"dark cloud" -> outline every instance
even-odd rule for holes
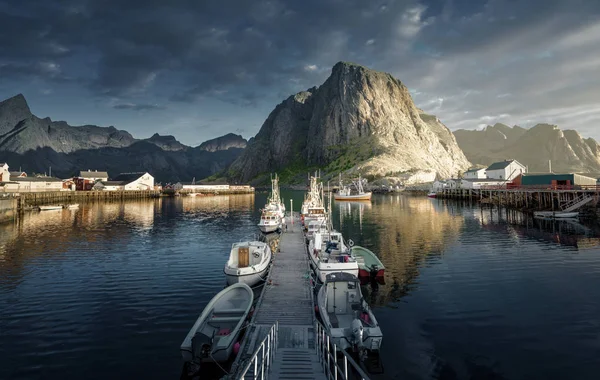
[[[166,107],[158,105],[152,104],[142,104],[122,103],[124,104],[119,104],[113,105],[114,110],[115,109],[126,110],[133,110],[137,111],[148,110],[162,110],[166,108]]]
[[[468,0],[389,1],[339,0],[308,0],[304,1],[188,0],[88,0],[4,2],[0,1],[0,76],[15,78],[34,77],[49,81],[68,79],[97,96],[121,99],[116,109],[140,109],[152,103],[177,102],[179,107],[196,107],[211,98],[240,107],[265,109],[264,116],[281,100],[295,92],[320,84],[329,74],[332,65],[341,60],[355,61],[374,68],[391,72],[411,88],[417,105],[438,116],[451,128],[472,127],[489,122],[500,121],[524,124],[534,120],[562,122],[598,135],[589,125],[600,122],[596,98],[600,90],[597,73],[600,42],[599,24],[600,2],[579,0],[491,0],[476,2]],[[260,124],[260,120],[251,120],[248,125]]]

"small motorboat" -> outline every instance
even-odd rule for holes
[[[227,284],[244,283],[252,286],[264,280],[266,276],[272,256],[272,252],[267,243],[256,241],[249,241],[245,242],[239,242],[232,245],[229,258],[225,266],[224,271],[227,280]]]
[[[254,301],[254,295],[252,289],[244,283],[238,283],[222,290],[209,302],[185,338],[180,348],[184,362],[193,362],[199,364],[209,362],[223,363],[229,359]]]
[[[379,352],[382,342],[383,334],[373,313],[361,293],[359,280],[356,276],[342,272],[328,274],[325,282],[318,294],[318,309],[325,328],[334,343],[341,350],[351,350],[359,355],[361,360],[367,357],[370,352]]]
[[[554,218],[559,219],[572,218],[576,218],[579,216],[579,212],[573,212],[553,211],[538,211],[533,213],[535,217],[546,218]]]
[[[381,281],[384,277],[385,267],[376,255],[371,251],[366,248],[359,246],[351,246],[351,255],[354,256],[358,264],[359,270],[359,279],[365,279],[376,280]]]
[[[61,210],[63,209],[62,205],[47,205],[45,206],[39,206],[40,211],[55,210]]]
[[[324,283],[328,274],[338,272],[345,272],[358,277],[358,264],[355,258],[351,254],[349,248],[345,243],[341,233],[331,229],[330,231],[322,233],[318,231],[314,233],[313,237],[309,242],[309,263],[314,270],[319,281]]]
[[[258,224],[259,229],[264,233],[270,233],[276,231],[282,227],[282,221],[280,216],[278,212],[274,211],[266,210],[262,210],[261,218]]]
[[[437,197],[437,193],[432,191],[430,191],[427,195],[427,197],[431,198],[435,198]]]

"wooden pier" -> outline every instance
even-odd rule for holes
[[[460,189],[444,189],[436,193],[438,198],[474,201],[485,204],[525,210],[536,211],[550,210],[555,211],[571,211],[576,210],[586,205],[596,205],[600,198],[600,189],[596,187],[578,189],[552,188],[519,187],[510,189],[502,188]]]
[[[67,204],[83,202],[114,201],[120,201],[126,199],[140,199],[155,198],[160,196],[160,191],[156,190],[129,190],[127,191],[69,191],[47,192],[31,192],[19,193],[17,197],[18,210],[23,210],[28,208],[42,205],[61,204]]]
[[[313,292],[307,253],[302,228],[298,214],[294,214],[294,224],[288,223],[288,230],[280,235],[279,251],[276,255],[256,310],[251,329],[247,334],[236,360],[232,367],[233,379],[243,378],[239,373],[257,349],[259,344],[268,334],[274,324],[278,321],[278,334],[277,345],[268,377],[275,379],[326,379],[315,345],[315,325]],[[248,372],[245,378],[253,378],[253,372]]]

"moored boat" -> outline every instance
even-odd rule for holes
[[[341,350],[351,350],[358,353],[362,361],[370,352],[379,352],[382,342],[383,334],[373,313],[362,295],[358,278],[350,273],[328,273],[325,283],[319,291],[317,299],[319,312],[325,328],[334,344]]]
[[[79,204],[70,204],[65,207],[68,209],[75,209],[79,208]]]
[[[55,210],[59,210],[63,208],[62,205],[47,205],[45,206],[39,206],[40,211]]]
[[[261,218],[258,224],[258,226],[263,233],[269,233],[274,232],[281,228],[282,222],[280,215],[276,211],[263,210],[261,214]]]
[[[427,195],[427,197],[431,198],[435,198],[437,197],[437,193],[432,191],[430,191]]]
[[[359,178],[351,183],[356,188],[356,192],[352,194],[352,186],[347,185],[343,185],[340,174],[339,184],[340,186],[340,190],[334,194],[334,199],[342,201],[346,200],[349,201],[370,200],[373,192],[365,192],[363,187],[363,183],[364,179]]]
[[[351,250],[351,255],[354,256],[358,264],[359,269],[359,273],[358,277],[361,279],[382,280],[385,274],[385,268],[383,264],[375,254],[371,251],[366,248],[359,246],[352,246],[350,250]]]
[[[314,270],[320,282],[325,282],[327,274],[338,272],[345,272],[358,277],[358,264],[355,258],[351,255],[347,245],[345,243],[341,233],[334,230],[330,230],[327,232],[315,232],[309,243],[309,249],[310,265]]]
[[[208,303],[180,346],[180,350],[184,361],[197,363],[214,362],[224,363],[230,358],[244,323],[252,306],[254,295],[252,290],[246,283],[237,283],[226,288],[220,292]]]
[[[233,244],[231,249],[229,258],[225,266],[224,271],[228,284],[232,284],[240,282],[252,286],[264,280],[271,261],[272,255],[271,249],[266,243],[258,241],[248,241]]]
[[[535,217],[552,218],[556,218],[560,219],[567,218],[576,218],[579,216],[579,212],[574,212],[552,211],[537,211],[533,213]]]

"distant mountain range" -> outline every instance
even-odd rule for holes
[[[318,168],[333,178],[339,173],[377,177],[394,177],[423,172],[433,173],[441,177],[450,177],[474,164],[488,165],[496,161],[514,158],[528,167],[530,172],[547,171],[549,159],[555,172],[600,173],[600,145],[592,138],[584,139],[574,130],[561,130],[554,125],[540,124],[528,129],[497,124],[478,130],[458,130],[453,133],[435,116],[427,114],[416,107],[406,87],[391,75],[351,63],[339,62],[332,69],[331,75],[323,84],[291,96],[278,105],[269,115],[256,136],[247,141],[241,136],[230,133],[195,147],[186,146],[171,136],[154,135],[147,139],[136,139],[128,132],[114,128],[89,125],[73,127],[65,122],[39,118],[32,114],[24,97],[19,94],[0,103],[0,162],[5,161],[15,170],[44,173],[51,167],[54,175],[65,178],[87,169],[107,171],[112,177],[122,172],[149,171],[161,182],[189,181],[211,176],[229,181],[261,183],[267,181],[270,172],[280,172],[283,182],[304,181],[307,172]]]
[[[128,132],[111,127],[101,127],[90,125],[74,127],[63,121],[53,121],[49,118],[41,119],[32,114],[23,95],[19,94],[0,103],[0,161],[6,161],[12,169],[21,168],[25,171],[42,173],[48,172],[50,166],[54,175],[61,177],[69,177],[83,170],[91,169],[106,170],[112,177],[122,172],[147,171],[152,173],[158,181],[189,181],[193,178],[200,179],[225,170],[241,153],[245,147],[246,141],[242,136],[230,134],[206,142],[197,147],[189,147],[179,142],[172,136],[161,136],[156,134],[147,139],[136,139]]]
[[[426,115],[415,106],[407,88],[397,79],[389,74],[372,70],[352,63],[340,62],[333,67],[330,77],[319,87],[314,87],[291,96],[278,105],[270,114],[255,137],[249,141],[247,149],[232,165],[228,173],[229,177],[243,182],[258,178],[265,173],[280,171],[284,180],[297,175],[303,180],[308,170],[318,168],[329,174],[356,172],[369,176],[396,176],[403,173],[428,170],[443,176],[449,176],[467,168],[469,163],[458,146],[452,133],[434,116]]]
[[[576,130],[562,130],[555,125],[539,124],[529,129],[517,126],[511,127],[499,123],[492,126],[488,126],[482,130],[458,130],[453,132],[460,147],[470,161],[474,164],[488,165],[496,161],[507,159],[515,159],[527,166],[530,172],[548,172],[550,160],[553,172],[576,172],[581,173],[600,174],[600,145],[592,138],[582,138]]]

